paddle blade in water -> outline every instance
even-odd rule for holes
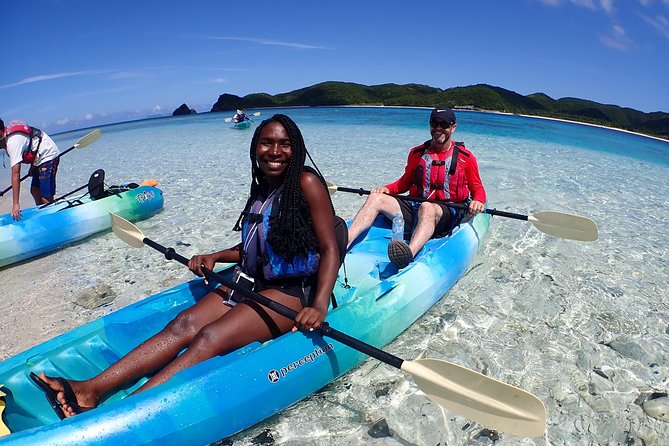
[[[116,214],[110,213],[110,215],[112,222],[112,230],[119,238],[129,245],[136,248],[140,248],[144,246],[144,235],[136,226]]]
[[[453,363],[434,359],[423,359],[414,361],[404,361],[400,368],[413,376],[414,380],[426,396],[451,412],[467,417],[490,428],[520,436],[531,437],[543,436],[546,426],[546,408],[540,399],[528,392]]]
[[[528,219],[536,228],[545,233],[553,236],[580,241],[593,241],[598,239],[598,232],[596,224],[591,220],[585,217],[557,212],[548,211],[544,211],[529,216]]]

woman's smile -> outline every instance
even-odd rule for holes
[[[271,183],[280,180],[285,172],[292,157],[292,149],[290,140],[286,131],[280,123],[276,122],[271,122],[264,127],[260,133],[256,150],[258,165]]]

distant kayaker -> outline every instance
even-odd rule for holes
[[[305,166],[306,147],[300,130],[288,116],[278,114],[258,125],[253,137],[250,152],[252,171],[250,197],[234,229],[242,230],[242,243],[216,253],[192,256],[188,265],[195,274],[202,276],[202,266],[212,270],[217,262],[237,263],[235,274],[240,283],[246,283],[257,292],[298,312],[296,321],[286,318],[223,286],[209,293],[191,307],[183,311],[160,332],[147,340],[100,374],[86,381],[76,381],[48,377],[43,374],[33,377],[47,394],[62,404],[63,416],[70,417],[88,408],[96,407],[102,397],[145,376],[150,378],[136,392],[143,391],[167,381],[178,372],[215,356],[225,354],[256,341],[263,342],[277,337],[298,327],[310,331],[319,327],[325,318],[340,263],[340,250],[346,247],[346,230],[338,240],[335,234],[336,217],[323,177],[315,170]]]
[[[243,109],[238,109],[232,120],[236,123],[240,123],[250,119],[245,113]]]
[[[0,119],[0,148],[5,149],[10,159],[12,193],[13,197],[12,216],[14,220],[21,220],[20,193],[21,163],[30,164],[29,172],[32,177],[31,186],[31,193],[37,206],[55,201],[56,177],[58,168],[60,151],[52,139],[43,131],[27,125],[21,121],[10,121],[5,128],[4,122]]]
[[[388,246],[388,258],[400,268],[406,267],[430,238],[448,236],[467,213],[441,204],[425,202],[418,204],[391,197],[385,194],[400,194],[409,191],[410,196],[434,200],[440,200],[468,204],[468,210],[471,215],[483,212],[486,199],[486,193],[480,177],[476,157],[460,142],[453,142],[452,137],[457,125],[454,112],[449,107],[438,107],[432,110],[429,121],[431,140],[411,149],[408,158],[404,173],[396,182],[374,188],[355,217],[349,229],[349,245],[369,227],[380,212],[391,220],[400,211],[405,221],[405,238],[411,238],[408,244],[403,240],[392,240]]]

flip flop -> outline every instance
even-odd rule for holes
[[[56,414],[60,420],[64,420],[65,416],[62,410],[61,404],[57,400],[56,396],[58,392],[55,391],[34,372],[30,372],[30,377],[33,382],[43,391],[47,400]]]
[[[44,393],[47,400],[58,417],[61,421],[66,418],[62,408],[62,404],[57,400],[56,396],[58,392],[54,390],[34,372],[30,372],[30,377],[33,381]],[[65,380],[61,378],[55,378],[61,383],[66,400],[76,411],[79,407],[76,401],[76,397],[69,383]]]

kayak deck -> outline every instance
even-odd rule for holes
[[[165,384],[125,399],[145,381],[147,376],[110,396],[96,409],[60,422],[40,391],[27,376],[32,371],[75,379],[87,379],[99,373],[163,327],[180,312],[204,296],[216,284],[204,285],[203,279],[196,279],[150,297],[71,331],[0,363],[0,380],[7,394],[4,420],[14,434],[4,438],[9,444],[114,444],[118,442],[176,444],[213,442],[245,429],[318,390],[366,359],[362,353],[314,333],[289,333],[266,343],[254,343],[224,356],[219,356],[180,372]],[[385,221],[378,219],[362,240],[352,246],[345,260],[349,288],[344,282],[341,269],[334,291],[338,307],[329,311],[327,319],[331,326],[372,345],[382,347],[395,338],[445,294],[467,269],[487,231],[490,217],[482,214],[459,228],[452,237],[430,241],[412,264],[400,271],[388,261],[386,250],[391,231]]]
[[[93,200],[88,196],[58,201],[44,208],[34,207],[22,211],[22,220],[13,221],[11,214],[0,215],[0,267],[5,266],[50,252],[68,243],[76,242],[94,234],[111,228],[110,211],[130,220],[135,221],[145,219],[160,211],[163,207],[164,198],[161,190],[152,186],[141,186],[112,194],[104,198]]]

